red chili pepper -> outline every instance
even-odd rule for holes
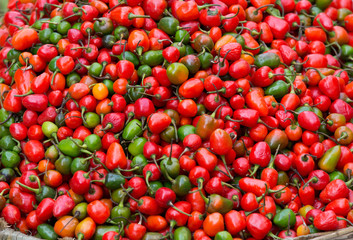
[[[267,116],[268,114],[268,108],[266,103],[261,92],[256,90],[253,90],[246,94],[245,99],[246,103],[249,108],[257,110],[259,112],[260,116]]]
[[[66,195],[60,195],[55,201],[55,203],[53,209],[53,216],[57,218],[59,218],[70,213],[75,206],[75,204],[74,200],[70,197]]]
[[[44,222],[51,218],[53,215],[53,211],[55,203],[55,200],[54,200],[50,198],[44,198],[39,204],[36,210],[36,212],[37,216],[40,221]]]
[[[128,238],[132,240],[141,240],[145,234],[146,232],[146,227],[138,223],[132,223],[125,227],[125,233]]]
[[[267,16],[264,20],[264,22],[268,24],[271,29],[274,38],[279,39],[285,39],[290,29],[290,27],[288,23],[284,20],[274,16]]]
[[[24,28],[24,29],[17,31],[15,35],[13,37],[11,42],[13,47],[17,50],[21,50],[22,51],[26,49],[31,47],[32,45],[36,44],[39,38],[38,39],[38,34],[34,29],[30,28]]]
[[[337,179],[332,181],[321,191],[320,196],[320,200],[325,203],[328,203],[334,200],[341,198],[345,198],[348,196],[349,192],[349,190],[345,182],[339,179]]]
[[[122,147],[119,143],[115,142],[109,146],[107,153],[106,161],[106,165],[108,169],[112,170],[119,167],[125,169],[127,165],[127,160],[124,151]]]
[[[239,187],[245,192],[250,192],[254,193],[257,197],[261,196],[266,193],[266,190],[270,188],[269,187],[268,184],[264,181],[258,179],[248,178],[250,177],[246,177],[239,180]]]
[[[264,239],[266,236],[270,231],[272,227],[272,223],[269,219],[262,215],[258,213],[251,213],[246,219],[246,225],[247,229],[250,233],[255,239]]]
[[[16,97],[21,93],[16,89],[13,89],[9,91],[4,100],[3,105],[4,109],[10,112],[12,112],[16,113],[22,110],[22,102],[20,97]]]
[[[93,219],[95,223],[100,224],[102,224],[106,222],[110,215],[110,210],[107,205],[105,205],[102,201],[98,200],[94,200],[96,201],[90,202],[87,206],[87,212],[89,216]]]
[[[340,87],[338,78],[334,76],[327,76],[319,82],[319,88],[322,93],[334,100],[338,99],[340,95]]]
[[[314,222],[313,223],[316,228],[323,231],[330,231],[337,230],[338,226],[338,222],[336,214],[331,210],[327,211],[326,211],[319,214],[314,218]]]
[[[322,12],[315,17],[313,22],[313,26],[318,26],[322,27],[327,31],[332,31],[333,29],[333,22],[332,20],[326,13]]]
[[[240,232],[246,229],[246,222],[244,218],[238,211],[232,210],[231,211],[226,214],[225,213],[224,219],[227,231],[233,235],[235,235]]]

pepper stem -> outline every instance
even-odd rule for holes
[[[168,204],[171,208],[172,206],[172,208],[180,213],[185,215],[189,217],[192,217],[192,215],[185,212],[178,208],[170,201],[169,200]]]
[[[231,180],[235,179],[234,178],[231,174],[226,162],[224,154],[223,156],[222,154],[221,158],[225,168],[226,168],[226,170]]]

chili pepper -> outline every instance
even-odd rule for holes
[[[332,230],[336,230],[338,227],[338,222],[336,214],[331,210],[329,210],[319,214],[314,218],[314,222],[313,222],[315,227],[320,230],[327,230],[325,231]]]
[[[66,195],[60,195],[55,201],[55,203],[53,209],[53,216],[59,218],[57,217],[61,217],[69,213],[74,208],[75,204],[72,198]]]
[[[259,239],[263,239],[270,231],[272,227],[272,225],[271,221],[264,216],[260,214],[256,213],[251,213],[246,219],[246,223],[247,229],[251,234],[254,238]]]
[[[293,226],[295,224],[296,220],[294,212],[290,209],[285,209],[283,210],[282,210],[275,215],[274,220],[275,225],[276,225],[282,229],[284,229],[288,227],[288,225],[289,223],[289,226]]]
[[[335,169],[341,154],[341,149],[338,145],[334,147],[329,149],[323,156],[318,163],[318,165],[320,168],[320,169],[324,170],[329,173],[334,171]]]
[[[336,199],[340,198],[344,198],[348,196],[349,192],[348,188],[345,182],[339,179],[338,179],[331,181],[322,191],[320,194],[320,200],[324,202],[324,203],[328,203]],[[350,182],[347,182],[348,185],[350,185]]]
[[[107,154],[106,164],[109,169],[112,170],[118,167],[125,168],[127,163],[126,161],[126,157],[120,144],[116,143],[113,143],[109,148]]]
[[[17,31],[15,35],[13,37],[11,42],[13,47],[17,50],[24,50],[30,47],[38,41],[38,35],[36,31],[30,28],[24,28],[24,29]]]

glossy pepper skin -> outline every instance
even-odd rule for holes
[[[329,173],[333,172],[336,168],[338,162],[341,155],[341,149],[339,145],[336,146],[331,148],[322,156],[318,163],[319,168]]]
[[[349,192],[349,190],[345,182],[339,179],[336,179],[332,181],[321,191],[320,196],[320,200],[324,202],[324,203],[328,203],[336,199],[341,198],[345,198],[348,196]]]
[[[272,225],[271,221],[264,216],[260,214],[256,213],[253,213],[246,217],[246,223],[247,229],[255,239],[263,239],[270,231],[272,227]]]
[[[218,125],[217,121],[215,120],[213,116],[205,114],[203,114],[199,119],[196,126],[196,131],[195,133],[197,134],[204,140],[208,139],[214,130],[217,129]]]

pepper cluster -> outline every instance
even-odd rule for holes
[[[197,240],[271,239],[288,238],[344,228],[353,223],[353,180],[352,176],[353,164],[353,4],[350,0],[118,0],[10,0],[0,31],[0,215],[13,228],[26,234],[49,240],[65,237],[101,240],[150,240],[154,239]]]

